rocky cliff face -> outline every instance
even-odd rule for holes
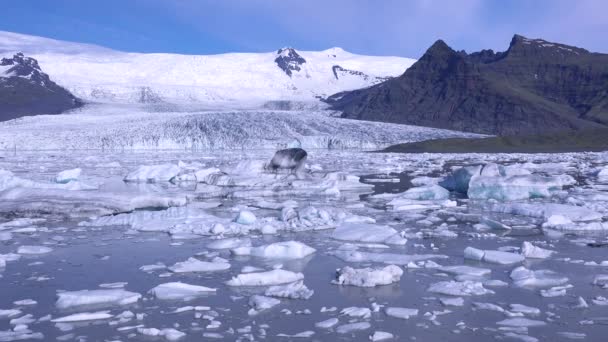
[[[11,58],[3,58],[0,62],[0,121],[8,120],[23,116],[41,114],[56,114],[82,105],[81,101],[66,90],[50,80],[49,76],[43,72],[35,59],[25,56],[21,53],[17,53]]]
[[[505,135],[512,134],[532,134],[556,131],[606,127],[608,123],[608,55],[590,52],[580,48],[515,35],[507,51],[497,53],[487,50],[470,54],[456,51],[440,40],[433,44],[421,58],[401,76],[365,89],[336,94],[327,99],[333,108],[343,112],[343,117],[367,120],[400,123],[452,129],[480,133]]]

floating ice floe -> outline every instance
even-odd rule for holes
[[[193,285],[180,282],[171,282],[159,285],[151,289],[149,293],[154,295],[157,299],[164,300],[189,300],[211,293],[215,293],[217,289],[203,286]]]
[[[255,223],[257,219],[255,215],[251,211],[247,211],[246,210],[239,212],[238,216],[235,218],[235,222],[244,225],[251,225]]]
[[[18,248],[17,253],[20,254],[26,254],[30,255],[43,254],[49,253],[53,251],[53,249],[49,247],[43,246],[42,246],[23,245]]]
[[[64,184],[63,183],[49,182],[39,182],[21,178],[13,174],[11,171],[0,169],[0,191],[2,191],[19,188],[30,189],[37,189],[38,191],[45,190],[63,190],[67,191],[74,190],[72,191],[81,190],[93,190],[98,188],[96,187],[87,185],[77,181],[71,181]]]
[[[577,182],[569,175],[556,176],[522,175],[506,177],[493,177],[475,176],[471,178],[467,195],[471,199],[493,199],[501,201],[512,201],[536,198],[551,197],[555,192],[560,190],[565,186],[572,185]]]
[[[395,338],[394,337],[394,335],[388,332],[380,331],[375,331],[369,338],[371,342],[383,341],[391,339]]]
[[[339,334],[347,334],[352,333],[358,331],[366,330],[370,328],[371,328],[371,324],[367,322],[354,322],[356,323],[352,323],[341,325],[336,328],[336,332]]]
[[[494,291],[484,288],[482,282],[474,281],[467,280],[465,281],[442,281],[431,285],[428,289],[429,293],[430,292],[446,295],[455,296],[467,296],[478,295],[493,294]]]
[[[297,241],[284,241],[256,247],[240,247],[232,249],[232,253],[236,255],[250,255],[263,258],[272,259],[298,259],[303,258],[312,254],[316,251],[315,249]]]
[[[576,222],[588,222],[601,220],[603,215],[590,209],[578,206],[554,203],[495,203],[488,206],[487,209],[494,212],[516,215],[527,216],[545,219],[546,220],[555,215],[558,215],[571,221]]]
[[[385,310],[386,315],[390,317],[398,318],[403,319],[408,319],[413,316],[417,316],[418,314],[418,309],[405,308],[399,307],[387,307]]]
[[[78,181],[79,178],[81,173],[82,173],[82,169],[78,168],[67,170],[58,173],[55,178],[55,182],[64,184],[68,183],[72,181]]]
[[[218,224],[230,222],[227,220],[223,220],[202,210],[188,207],[175,207],[164,210],[151,211],[146,210],[101,217],[88,221],[82,222],[78,225],[99,227],[108,226],[126,226],[139,231],[166,232],[172,234],[218,235],[227,231],[224,227],[218,227]]]
[[[449,198],[449,191],[442,187],[435,184],[430,185],[415,187],[411,188],[400,194],[395,198],[399,199],[420,200],[445,200]],[[394,205],[394,201],[392,205]]]
[[[358,318],[364,318],[366,319],[371,317],[371,311],[369,308],[363,307],[349,307],[342,309],[340,312],[341,315]]]
[[[251,238],[244,238],[228,238],[215,240],[207,244],[206,248],[215,249],[231,249],[243,247],[251,247]]]
[[[32,188],[13,188],[0,193],[0,212],[29,213],[54,214],[72,217],[83,217],[112,215],[129,212],[143,208],[166,208],[185,205],[189,202],[186,196],[169,197],[152,194],[114,193],[97,191],[93,196],[90,191],[75,191],[59,189],[47,189],[43,190]]]
[[[508,318],[504,320],[500,321],[496,323],[498,325],[512,327],[537,327],[546,325],[546,322],[537,320],[534,320],[526,318],[520,317],[516,317],[512,318]]]
[[[334,326],[339,323],[339,319],[337,318],[329,318],[329,319],[319,322],[315,323],[315,327],[322,329],[328,329]]]
[[[396,265],[390,265],[383,268],[375,268],[377,269],[367,268],[357,269],[347,266],[337,271],[337,278],[332,283],[340,285],[349,285],[363,287],[374,287],[380,285],[388,285],[399,281],[404,271]]]
[[[248,273],[243,273],[236,276],[226,282],[227,286],[264,286],[277,285],[296,282],[304,278],[303,274],[280,269],[270,270],[272,271]]]
[[[416,254],[410,255],[406,254],[386,253],[365,252],[353,250],[339,250],[328,253],[346,262],[371,262],[400,265],[406,265],[412,262],[434,259],[448,258],[444,255],[432,254]]]
[[[490,263],[500,264],[505,265],[517,263],[524,261],[525,257],[519,254],[513,253],[494,250],[482,250],[471,247],[467,247],[464,251],[464,255],[465,259],[475,260],[480,261],[484,261]]]
[[[175,273],[202,272],[211,272],[227,270],[231,267],[230,263],[226,260],[221,258],[215,258],[210,262],[206,261],[202,261],[195,258],[191,257],[186,260],[187,261],[179,262],[168,268],[171,271]]]
[[[550,257],[556,251],[553,251],[541,248],[542,247],[534,246],[532,243],[525,241],[522,244],[521,251],[522,255],[527,258],[545,259]]]
[[[177,176],[181,170],[177,165],[173,164],[162,164],[160,165],[144,165],[140,166],[137,170],[130,172],[126,177],[125,175],[124,181],[129,182],[146,182],[150,183],[159,182],[167,182]]]
[[[355,241],[373,243],[381,243],[403,245],[408,241],[400,236],[396,230],[390,227],[386,226],[372,224],[358,223],[343,223],[334,230],[331,236],[333,239],[345,241]]]
[[[31,340],[40,340],[44,339],[44,335],[38,332],[34,332],[26,328],[15,331],[10,330],[6,331],[0,331],[0,341],[10,341]]]
[[[156,337],[162,337],[169,341],[176,341],[186,336],[186,334],[180,331],[173,328],[166,328],[162,329],[152,328],[138,327],[137,332],[145,336]]]
[[[127,291],[123,289],[103,289],[101,290],[91,290],[69,291],[58,293],[58,299],[56,303],[56,307],[63,310],[90,306],[99,307],[108,307],[120,305],[127,305],[136,303],[142,296],[138,293]]]
[[[303,299],[307,300],[314,294],[314,290],[310,289],[304,285],[303,281],[298,281],[293,283],[282,285],[275,285],[268,288],[265,292],[265,296],[274,297],[293,299]]]
[[[281,303],[280,300],[273,298],[265,296],[257,295],[252,295],[249,300],[249,305],[252,308],[248,312],[249,315],[255,315],[264,310],[269,309]]]
[[[87,312],[74,314],[57,318],[51,320],[51,322],[57,323],[76,322],[88,321],[99,320],[109,319],[115,317],[107,311],[100,311],[98,312]]]
[[[441,266],[437,268],[437,270],[446,273],[461,276],[482,277],[491,274],[491,269],[476,267],[469,266],[465,265],[457,265],[455,266]]]
[[[562,285],[568,282],[568,278],[549,270],[539,270],[533,271],[522,266],[513,269],[510,276],[513,280],[515,286],[522,287],[546,287]]]
[[[537,308],[528,306],[521,304],[510,304],[510,311],[513,312],[518,313],[522,313],[528,315],[539,315],[541,312],[541,310]]]

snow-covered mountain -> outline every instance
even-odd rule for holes
[[[56,114],[71,109],[79,107],[82,103],[66,90],[56,84],[41,69],[35,59],[25,56],[21,53],[16,53],[13,57],[0,59],[0,121],[16,118],[24,115],[43,114]]]
[[[342,91],[368,87],[388,78],[401,75],[416,60],[399,57],[383,57],[356,55],[337,48],[320,51],[300,51],[290,48],[284,48],[269,53],[232,53],[213,55],[187,55],[156,53],[127,53],[92,45],[67,42],[20,34],[0,31],[0,57],[8,57],[20,51],[36,59],[44,71],[57,83],[85,101],[108,103],[162,103],[207,105],[211,107],[256,107],[272,101],[296,101],[309,102]]]

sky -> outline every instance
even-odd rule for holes
[[[505,50],[514,34],[574,45],[598,52],[608,52],[608,0],[602,0],[15,0],[0,3],[0,30],[36,35],[63,40],[96,44],[119,50],[134,52],[159,52],[193,54],[211,54],[229,52],[269,52],[287,46],[302,50],[322,50],[337,46],[354,53],[374,55],[390,55],[417,58],[437,39],[442,39],[456,50],[476,51],[489,48],[499,51]]]

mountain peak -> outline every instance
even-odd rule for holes
[[[563,44],[550,42],[543,39],[536,38],[534,39],[523,36],[524,35],[515,34],[510,43],[507,53],[510,55],[544,55],[558,57],[586,54],[590,52],[588,50]]]
[[[453,49],[446,44],[443,40],[439,39],[431,45],[431,46],[425,53],[421,59],[425,57],[425,56],[444,57],[456,53]]]
[[[297,72],[301,70],[302,64],[306,63],[306,60],[294,49],[290,47],[286,47],[278,50],[277,55],[275,62],[279,67],[282,70],[290,77],[292,76],[293,72]]]

